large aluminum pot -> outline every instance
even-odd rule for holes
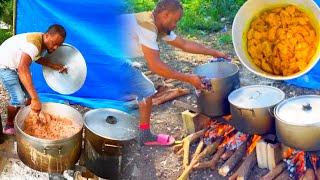
[[[230,103],[230,107],[232,118],[233,119],[228,122],[232,125],[238,130],[246,133],[253,134],[257,134],[262,135],[268,133],[273,133],[274,129],[274,121],[273,108],[280,102],[285,99],[285,93],[279,89],[274,87],[262,85],[254,85],[240,88],[234,91],[229,95],[228,99]]]
[[[213,117],[225,115],[230,113],[228,98],[229,93],[236,89],[240,87],[239,70],[238,66],[229,62],[218,60],[220,61],[213,61],[209,63],[205,64],[199,66],[194,69],[194,73],[200,76],[202,76],[209,80],[211,85],[211,90],[203,90],[199,93],[197,93],[197,103],[199,111],[200,112],[208,116]]]
[[[278,104],[274,111],[276,119],[276,130],[277,136],[281,142],[290,147],[306,151],[320,151],[320,116],[319,118],[320,110],[320,96],[316,95],[305,95],[303,96],[299,96],[288,99]]]
[[[303,70],[294,74],[287,76],[281,76],[270,74],[264,71],[255,65],[252,60],[247,51],[247,43],[246,45],[247,34],[251,21],[259,14],[269,8],[279,7],[291,4],[295,5],[309,15],[312,19],[313,24],[317,32],[318,38],[320,38],[320,12],[319,8],[316,3],[312,0],[247,0],[239,10],[236,15],[233,23],[232,30],[232,38],[234,47],[237,55],[244,66],[252,72],[258,75],[268,78],[276,80],[286,80],[295,78],[301,76],[311,70],[316,64],[320,58],[320,44],[318,39],[318,43],[316,52],[309,63],[307,67]]]
[[[57,140],[50,140],[42,139],[31,136],[27,134],[22,130],[24,122],[28,115],[31,110],[29,106],[22,108],[18,113],[15,119],[15,124],[17,145],[17,149],[18,155],[22,162],[31,168],[39,171],[53,173],[61,173],[65,170],[73,166],[78,160],[80,156],[81,148],[82,132],[83,122],[82,115],[78,111],[71,107],[63,104],[53,103],[42,103],[42,111],[50,113],[50,114],[62,116],[71,120],[82,128],[77,133],[72,136],[68,138]]]
[[[124,147],[128,142],[136,137],[138,132],[137,128],[138,120],[134,117],[124,112],[114,109],[106,108],[104,109],[98,109],[92,110],[88,112],[84,115],[85,127],[85,156],[84,154],[85,164],[86,168],[87,168],[95,174],[100,177],[110,179],[119,179],[121,172],[121,168],[123,151]]]

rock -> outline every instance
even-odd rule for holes
[[[140,175],[140,171],[135,164],[132,171],[132,174],[131,175],[135,177],[138,177]]]

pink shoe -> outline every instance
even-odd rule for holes
[[[4,134],[9,135],[15,135],[15,131],[14,126],[6,125],[6,126],[3,131]]]
[[[175,138],[169,135],[163,134],[159,134],[157,135],[157,139],[156,141],[148,142],[144,142],[144,145],[151,146],[156,146],[154,145],[163,146],[168,146],[172,145],[175,141]]]

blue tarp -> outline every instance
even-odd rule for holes
[[[320,89],[320,61],[318,61],[318,63],[313,67],[311,71],[310,71],[304,75],[294,79],[287,81],[290,84],[292,84],[303,87],[315,89]],[[316,4],[317,3],[319,7],[320,5],[320,0],[315,0]]]
[[[58,94],[49,88],[44,79],[42,73],[41,66],[33,63],[32,70],[33,81],[40,96],[42,101],[61,102],[66,101],[71,104],[78,104],[93,108],[98,108],[107,107],[125,110],[124,102],[119,99],[125,95],[122,91],[126,85],[117,83],[117,77],[125,72],[118,68],[125,60],[120,58],[123,50],[121,35],[120,22],[116,20],[116,16],[123,12],[123,5],[120,1],[104,0],[81,0],[77,1],[71,0],[18,0],[17,5],[17,11],[16,30],[17,34],[27,32],[45,32],[49,25],[56,23],[63,25],[67,31],[67,37],[65,42],[74,46],[81,52],[85,59],[87,64],[87,78],[82,88],[74,94],[66,96]]]

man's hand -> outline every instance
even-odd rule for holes
[[[218,51],[215,57],[218,58],[223,58],[227,60],[231,60],[231,57],[229,55],[219,51],[219,53]]]
[[[197,75],[191,74],[193,75],[190,75],[189,83],[195,87],[196,89],[200,90],[205,88],[204,84],[202,82],[201,77],[200,77]]]
[[[54,64],[55,67],[52,69],[54,69],[60,73],[68,73],[67,67],[63,65],[59,64]]]
[[[32,99],[31,101],[31,105],[30,105],[32,110],[35,112],[39,113],[41,110],[41,106],[42,108],[40,100],[36,98],[37,99]]]

